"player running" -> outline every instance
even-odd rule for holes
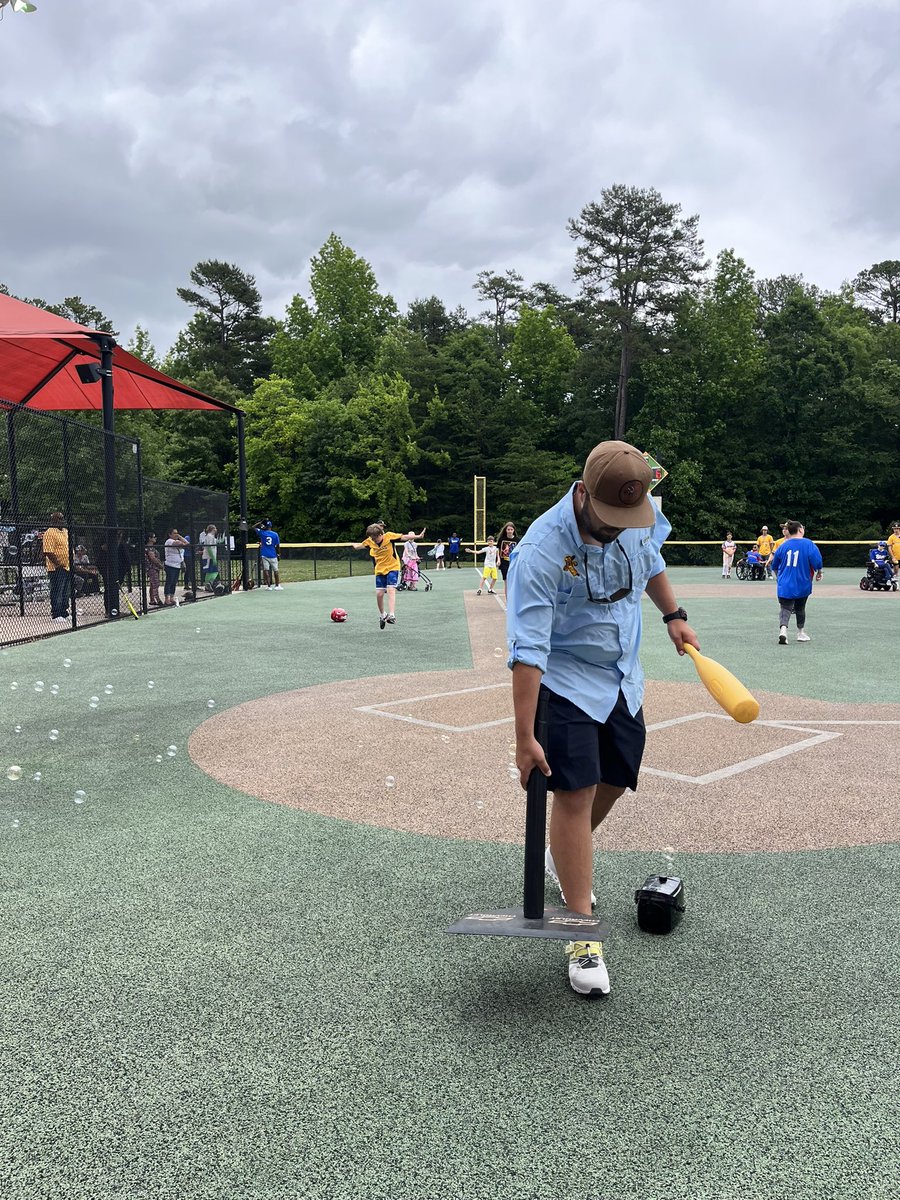
[[[379,614],[379,629],[384,630],[386,624],[395,625],[395,609],[396,591],[400,570],[400,561],[395,548],[395,543],[411,541],[424,536],[425,527],[417,534],[413,531],[403,534],[387,531],[381,523],[373,523],[366,530],[367,537],[360,543],[352,543],[354,550],[368,549],[374,563],[376,598]],[[386,593],[388,600],[388,612],[384,612],[384,599]]]

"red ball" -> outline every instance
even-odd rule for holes
[[[347,620],[348,615],[346,611],[340,608],[336,608],[331,611],[331,620],[337,623],[341,623]]]

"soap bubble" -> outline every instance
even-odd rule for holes
[[[215,701],[212,699],[208,699],[207,703],[207,707],[211,709],[215,707]]]
[[[174,745],[170,745],[167,749],[167,754],[169,758],[174,758],[177,752],[177,747]]]
[[[484,804],[482,800],[478,800],[474,803],[477,810],[483,810]]]
[[[395,784],[395,777],[388,775],[385,780],[385,787],[389,789],[394,788]]]
[[[141,736],[139,733],[135,733],[132,737],[132,742],[137,743],[141,740]]]
[[[104,689],[105,695],[111,695],[113,692],[113,684],[107,684]]]
[[[148,689],[152,690],[155,686],[155,684],[153,680],[149,680],[147,684]]]
[[[10,685],[10,690],[14,691],[18,689],[19,685],[18,682],[13,681]]]
[[[32,778],[35,783],[40,783],[42,779],[42,772],[38,771],[34,773]]]
[[[16,829],[20,827],[20,822],[18,819],[14,819],[11,824],[12,828]]]
[[[14,728],[14,732],[19,735],[22,731],[22,727],[21,725],[17,725]]]
[[[445,734],[444,733],[441,737],[442,742],[449,743],[450,739],[449,735]]]
[[[55,684],[50,687],[50,692],[53,696],[58,695],[60,690],[59,685]]]
[[[503,649],[500,647],[496,647],[493,652],[494,657],[501,658],[503,655]]]
[[[93,710],[97,709],[99,705],[99,700],[92,698],[89,703],[89,707]]]
[[[50,740],[54,741],[58,740],[59,735],[59,731],[55,729],[51,729],[48,735]]]
[[[63,661],[63,666],[67,669],[71,668],[72,664],[72,660],[66,657]]]
[[[6,771],[6,776],[9,781],[18,781],[22,776],[22,768],[17,765],[10,765]]]
[[[110,611],[110,616],[113,617],[117,617],[118,615],[118,609],[114,608],[113,607]]]
[[[510,756],[515,756],[516,750],[516,743],[511,741],[508,745],[508,752]]]
[[[43,691],[44,687],[44,681],[39,680],[34,683],[34,690],[39,693]]]
[[[75,804],[83,804],[86,798],[86,794],[84,790],[79,789],[74,792],[73,800]]]
[[[159,754],[155,756],[155,762],[158,763],[162,763],[163,759],[162,755],[160,754]]]
[[[195,632],[199,634],[201,632],[201,628],[200,627],[196,627]]]

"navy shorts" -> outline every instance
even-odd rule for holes
[[[552,773],[547,785],[551,790],[574,791],[601,783],[636,790],[646,735],[642,708],[633,717],[620,690],[615,706],[605,722],[599,723],[570,701],[543,687],[541,691],[548,695],[548,730],[545,754]]]
[[[396,569],[384,574],[375,574],[375,585],[377,589],[384,589],[390,587],[396,587],[399,579],[399,573]]]

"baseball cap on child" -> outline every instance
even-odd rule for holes
[[[644,528],[652,526],[656,519],[656,510],[649,496],[652,472],[642,454],[633,446],[622,441],[613,440],[601,443],[592,450],[587,459],[582,476],[589,508],[597,521],[613,528]]]

